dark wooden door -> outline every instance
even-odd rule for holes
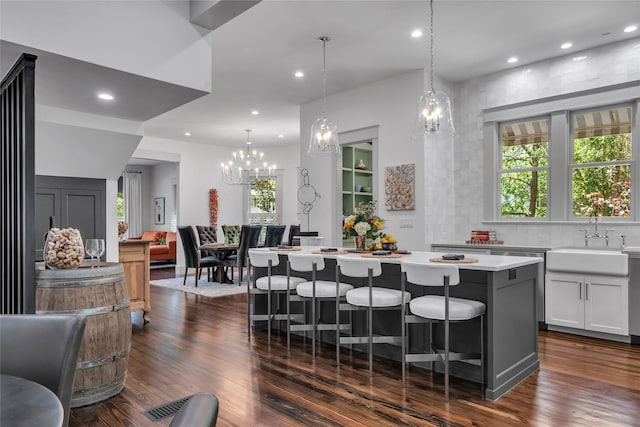
[[[45,234],[49,227],[49,220],[50,216],[55,216],[55,226],[62,228],[71,227],[76,228],[80,231],[83,241],[90,238],[105,238],[106,232],[105,206],[106,202],[106,181],[97,179],[43,176],[36,176],[36,260],[41,261]]]

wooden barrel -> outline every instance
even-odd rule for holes
[[[103,263],[100,268],[81,267],[73,270],[46,270],[40,267],[36,271],[36,314],[73,313],[83,314],[88,317],[76,369],[71,407],[83,406],[107,399],[121,392],[125,383],[131,338],[131,323],[129,298],[122,263]]]

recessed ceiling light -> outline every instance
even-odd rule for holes
[[[639,28],[635,25],[629,25],[631,26],[627,26],[624,30],[625,33],[633,32],[637,30]]]
[[[571,42],[566,42],[564,43],[560,46],[562,50],[563,49],[567,49],[572,47],[573,45],[573,43]]]
[[[189,132],[185,132],[184,134],[185,136],[189,136],[192,134]]]
[[[296,78],[300,78],[304,77],[304,72],[299,70],[295,72],[294,75]]]
[[[282,134],[278,134],[278,138],[284,138],[284,135]]]
[[[254,110],[250,112],[252,113],[250,114],[255,115],[259,115],[259,111],[258,110]]]
[[[587,58],[587,56],[576,56],[578,57],[573,57],[573,61],[579,61],[583,60]]]
[[[518,62],[518,57],[512,56],[514,57],[510,57],[507,61],[509,63],[514,63]]]
[[[108,93],[100,93],[97,95],[99,99],[106,100],[112,100],[114,99],[113,95],[112,95]]]
[[[416,29],[411,32],[411,37],[416,38],[418,38],[422,36],[423,34],[421,30],[420,29]]]

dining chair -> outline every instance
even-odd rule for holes
[[[202,257],[196,239],[192,226],[177,227],[181,239],[185,258],[185,270],[183,286],[187,284],[186,283],[189,268],[196,268],[195,279],[195,287],[198,287],[198,281],[201,275],[202,268],[207,268],[208,274],[208,280],[211,280],[210,274],[210,269],[222,265],[222,262],[214,256],[208,256]]]
[[[199,240],[201,245],[207,243],[217,243],[217,231],[216,227],[212,226],[203,226],[197,225],[196,227],[198,235]]]
[[[300,231],[300,225],[296,225],[292,224],[289,228],[288,241],[288,245],[290,246],[294,246],[294,237],[297,236]],[[298,244],[295,246],[299,246],[299,241],[300,240],[296,239]]]
[[[269,346],[271,342],[271,325],[272,320],[287,320],[287,334],[289,342],[289,330],[291,317],[290,312],[290,299],[292,294],[295,294],[297,285],[306,281],[306,279],[299,277],[291,276],[287,270],[287,275],[276,275],[272,274],[272,269],[278,266],[280,262],[279,254],[266,248],[256,248],[248,250],[249,261],[249,265],[254,268],[253,281],[253,287],[250,286],[251,280],[248,284],[248,338],[250,335],[250,331],[252,322],[263,320],[267,320],[268,338]],[[267,294],[267,311],[266,315],[250,314],[251,300],[250,295],[254,294]],[[281,294],[285,294],[287,299],[287,310],[286,314],[272,313],[272,297],[275,293],[276,297]],[[255,268],[267,268],[267,275],[256,279]],[[253,305],[255,311],[255,302]]]
[[[301,301],[311,303],[311,323],[307,323],[306,304],[303,304],[304,312],[304,322],[299,324],[289,324],[288,332],[304,331],[306,336],[306,331],[312,331],[312,354],[315,359],[317,331],[325,331],[330,330],[337,331],[339,327],[344,330],[350,329],[350,324],[343,323],[338,326],[339,322],[330,323],[320,322],[320,306],[322,302],[334,302],[336,318],[339,314],[339,303],[344,300],[347,291],[354,289],[352,285],[345,283],[337,283],[333,281],[317,280],[317,272],[325,269],[325,260],[321,254],[311,254],[289,253],[288,257],[289,271],[311,273],[311,280],[300,283],[296,288],[296,294]],[[288,334],[287,346],[290,346],[290,338]]]
[[[474,360],[480,360],[481,383],[484,390],[484,367],[483,363],[484,355],[484,318],[486,307],[484,303],[474,300],[450,297],[450,286],[458,285],[460,281],[458,266],[453,264],[440,264],[411,261],[401,261],[401,290],[405,291],[406,283],[422,286],[435,287],[443,287],[444,295],[426,295],[412,299],[409,304],[410,313],[406,314],[406,306],[402,306],[403,326],[402,352],[403,356],[402,371],[403,387],[406,383],[406,368],[408,363],[417,362],[429,362],[442,361],[444,365],[445,401],[449,401],[449,361]],[[450,323],[468,321],[480,317],[480,353],[455,353],[450,351]],[[408,325],[418,323],[430,323],[430,350],[434,353],[408,353],[407,333]],[[442,323],[444,327],[444,358],[433,346],[433,323]]]
[[[342,336],[338,333],[337,342],[337,351],[336,358],[338,368],[340,364],[339,344],[368,344],[369,364],[369,376],[373,375],[372,367],[373,363],[373,344],[402,344],[402,335],[373,335],[373,312],[381,310],[397,310],[400,317],[402,307],[411,300],[411,293],[391,288],[373,286],[373,278],[382,275],[382,268],[380,259],[374,258],[365,258],[348,255],[337,255],[336,282],[337,284],[342,276],[353,278],[367,278],[367,286],[356,287],[345,294],[346,304],[340,304],[340,310],[355,311],[362,311],[366,313],[367,322],[367,336]],[[402,318],[399,317],[398,327],[402,325]],[[340,320],[339,315],[337,319],[338,325]]]
[[[231,255],[222,261],[223,265],[230,267],[232,269],[236,266],[238,269],[239,279],[238,286],[242,285],[243,279],[243,270],[248,264],[248,253],[249,249],[258,247],[258,240],[263,226],[257,225],[242,225],[240,228],[238,248],[236,254]]]
[[[201,246],[208,243],[217,243],[217,231],[216,227],[212,226],[203,226],[197,225],[196,228],[200,245]],[[218,253],[205,250],[201,250],[201,256],[204,257],[209,256],[213,256],[219,259]],[[210,272],[208,268],[208,276],[210,276]]]
[[[235,244],[239,244],[241,228],[239,225],[223,225],[221,226],[224,238],[224,244],[227,245]]]
[[[63,426],[68,426],[76,366],[86,324],[86,319],[84,315],[58,314],[54,315],[44,314],[36,315],[0,315],[0,374],[24,378],[42,385],[52,391],[60,400],[64,411]]]
[[[286,227],[286,225],[267,225],[266,228],[265,247],[274,247],[282,244],[282,242]]]

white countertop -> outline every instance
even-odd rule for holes
[[[640,255],[640,246],[636,247],[626,247],[623,249],[622,250],[623,253],[627,253],[631,255]]]
[[[455,263],[460,269],[469,270],[492,271],[500,271],[543,262],[543,258],[497,255],[489,255],[472,253],[466,254],[462,250],[455,253],[464,254],[466,258],[475,258],[479,262],[471,263]],[[398,258],[379,258],[382,263],[400,264],[404,260],[430,263],[429,258],[442,258],[443,252],[432,252],[412,251],[412,253]],[[300,246],[301,250],[296,251],[293,253],[310,253],[314,251],[318,251],[324,246]],[[322,255],[328,258],[335,258],[338,256],[329,252]],[[344,256],[360,257],[360,253],[349,253]],[[288,254],[288,251],[282,250],[277,252],[284,255]]]

